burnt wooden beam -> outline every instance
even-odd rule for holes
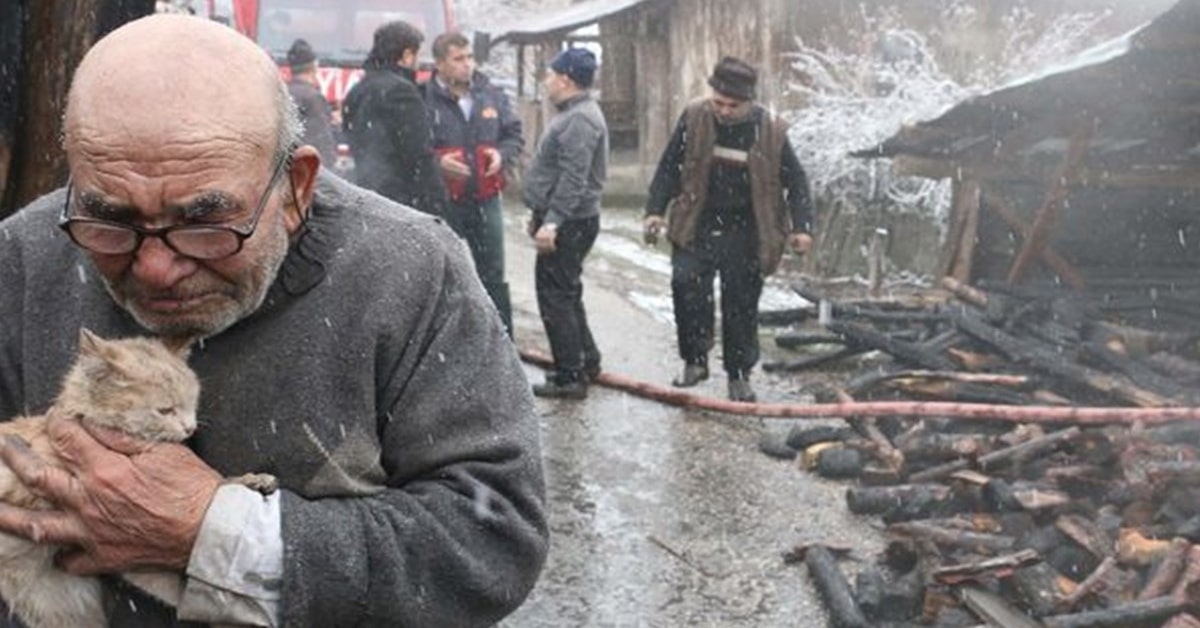
[[[1169,552],[1156,565],[1151,572],[1146,584],[1138,594],[1137,600],[1147,600],[1170,594],[1177,583],[1183,575],[1187,562],[1187,558],[1191,548],[1191,543],[1182,538],[1176,538],[1171,541]]]
[[[919,345],[897,340],[864,325],[857,323],[835,320],[828,322],[827,329],[845,337],[856,346],[880,350],[901,361],[929,369],[949,371],[955,370],[955,366],[951,360],[943,355],[923,350]]]
[[[994,347],[1015,361],[1027,364],[1034,368],[1103,394],[1115,397],[1139,406],[1147,407],[1172,405],[1173,400],[1143,389],[1124,378],[1079,365],[1068,360],[1061,352],[1046,348],[1031,341],[1019,339],[984,321],[980,315],[965,308],[955,308],[954,320],[959,329],[981,341]]]
[[[1035,616],[1044,616],[1056,612],[1066,595],[1065,587],[1070,586],[1054,568],[1045,562],[1032,562],[1015,570],[1010,579],[1016,599]]]
[[[1105,585],[1109,574],[1117,565],[1117,560],[1111,556],[1107,556],[1101,562],[1082,582],[1062,598],[1059,611],[1070,612],[1086,597],[1097,591]]]
[[[1019,444],[997,450],[979,457],[973,466],[985,471],[1010,462],[1051,451],[1064,444],[1082,436],[1082,431],[1077,425],[1069,428],[1041,436]],[[908,480],[914,483],[929,482],[937,480],[972,466],[972,461],[961,459],[912,474]]]
[[[906,484],[889,486],[861,487],[850,487],[846,493],[847,506],[851,513],[863,515],[877,515],[884,514],[904,504],[921,501],[936,503],[947,503],[955,498],[951,487],[942,484],[930,483],[928,484]]]
[[[815,546],[808,549],[805,555],[805,563],[815,586],[821,595],[830,616],[830,623],[837,628],[870,628],[871,624],[856,601],[848,583],[832,553],[823,546]]]
[[[1196,401],[1195,396],[1184,386],[1174,379],[1160,374],[1151,368],[1130,357],[1117,353],[1104,344],[1090,341],[1080,345],[1084,357],[1093,361],[1106,370],[1121,373],[1130,379],[1135,385],[1159,394],[1167,398],[1182,400],[1192,403]]]
[[[882,383],[893,380],[931,380],[993,385],[1022,389],[1027,388],[1031,382],[1031,378],[1025,375],[997,373],[973,373],[969,372],[909,369],[877,371],[865,373],[853,379],[846,389],[854,394],[859,394]]]
[[[876,447],[874,452],[877,458],[882,461],[890,474],[898,478],[905,465],[904,455],[895,447],[892,441],[879,429],[876,419],[871,417],[849,418],[847,422],[860,434]],[[837,393],[839,401],[846,403],[855,402],[854,398],[847,392],[839,390]]]
[[[1002,597],[977,585],[969,585],[958,588],[958,594],[964,605],[989,626],[998,626],[1004,628],[1042,628],[1041,624],[1033,619]]]
[[[842,336],[835,334],[823,332],[783,332],[775,334],[774,341],[777,347],[785,349],[796,349],[816,344],[845,345],[845,340]]]
[[[984,453],[991,447],[991,437],[973,434],[950,434],[939,432],[925,432],[912,435],[897,444],[907,461],[924,466],[940,464],[950,461],[975,457]]]
[[[835,362],[862,354],[870,350],[868,347],[846,346],[836,350],[813,355],[808,355],[795,359],[783,361],[770,361],[762,363],[762,367],[765,372],[797,372],[817,368]]]
[[[940,281],[941,285],[961,300],[969,304],[982,308],[986,308],[989,302],[989,295],[984,291],[952,277],[943,277]]]
[[[934,581],[944,584],[955,584],[985,578],[1002,578],[1010,576],[1019,568],[1042,561],[1040,555],[1034,550],[1027,549],[1021,551],[974,562],[943,566],[932,570],[931,577]]]
[[[1132,602],[1114,607],[1071,614],[1043,617],[1042,621],[1046,628],[1127,628],[1144,625],[1148,622],[1164,621],[1177,614],[1188,610],[1189,605],[1184,601],[1168,596],[1148,600]]]
[[[1067,196],[1070,188],[1076,179],[1086,155],[1096,123],[1092,118],[1078,121],[1072,131],[1064,161],[1054,174],[1050,182],[1041,206],[1037,211],[1029,231],[1029,237],[1025,239],[1010,268],[1007,279],[1010,284],[1019,283],[1033,260],[1041,255],[1057,217],[1057,210]]]
[[[889,524],[886,533],[920,540],[929,541],[941,546],[968,550],[976,553],[993,554],[1012,550],[1016,540],[1010,536],[977,532],[967,530],[944,528],[925,521],[910,521]]]
[[[1080,515],[1071,514],[1058,517],[1055,522],[1055,527],[1067,537],[1100,559],[1107,558],[1113,554],[1113,539],[1093,520]]]

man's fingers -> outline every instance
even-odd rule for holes
[[[98,574],[110,570],[103,566],[91,555],[78,548],[61,550],[55,557],[55,564],[62,570],[72,574],[82,576]]]
[[[125,455],[133,455],[142,453],[152,447],[153,443],[113,429],[87,424],[78,424],[90,437],[106,448]],[[52,437],[55,432],[51,431]]]
[[[111,431],[100,428],[93,428],[104,440],[100,440],[79,421],[64,419],[51,419],[47,425],[47,431],[54,449],[70,469],[97,468],[107,463],[111,464],[115,455],[125,456],[141,452],[151,445],[128,437],[122,437]]]
[[[0,460],[16,475],[18,479],[34,493],[53,502],[73,506],[79,503],[81,492],[76,479],[64,469],[50,465],[29,447],[27,443],[18,437],[9,435],[0,442]]]
[[[85,534],[77,522],[65,513],[60,511],[42,511],[28,510],[0,502],[0,531],[22,537],[39,544],[79,545],[85,541]]]

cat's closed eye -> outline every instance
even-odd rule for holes
[[[160,415],[167,416],[174,415],[176,412],[175,408],[169,407],[164,408],[158,408],[157,411]]]

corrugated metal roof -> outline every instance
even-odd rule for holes
[[[560,11],[547,13],[530,19],[524,19],[517,23],[502,26],[494,31],[492,41],[497,43],[503,41],[526,43],[557,34],[565,34],[584,26],[595,23],[605,18],[655,0],[594,0],[570,6]]]

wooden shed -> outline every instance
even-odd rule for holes
[[[1139,324],[1200,327],[1200,125],[1200,0],[1183,0],[1137,30],[1091,49],[1070,63],[958,104],[937,118],[904,129],[880,145],[857,154],[863,157],[891,157],[898,172],[932,178],[952,178],[955,192],[950,225],[939,271],[960,280],[1034,293],[1068,291],[1085,297],[1093,304]]]
[[[539,138],[543,121],[551,112],[542,97],[541,81],[547,62],[565,45],[592,45],[602,53],[597,92],[613,133],[613,147],[640,167],[640,183],[646,183],[680,113],[690,100],[708,95],[706,79],[721,55],[732,54],[756,64],[760,70],[760,99],[779,108],[804,106],[787,86],[800,78],[792,72],[789,56],[801,40],[811,45],[856,49],[873,29],[868,16],[877,9],[842,0],[585,0],[560,10],[489,29],[491,47],[504,43],[516,46],[516,86],[529,144]],[[912,27],[957,33],[945,43],[943,64],[966,75],[980,64],[992,62],[1003,48],[1002,23],[1013,10],[1031,11],[1042,17],[1099,8],[1106,0],[1041,0],[1032,7],[1022,0],[967,0],[964,4],[975,17],[966,23],[947,24],[947,13],[929,0],[896,0],[887,5]],[[1144,0],[1134,10],[1124,6],[1113,21],[1115,25],[1140,11],[1144,12],[1169,0]]]
[[[801,3],[783,0],[591,0],[517,24],[499,27],[491,36],[491,44],[508,43],[517,46],[517,91],[528,140],[535,142],[549,113],[549,104],[543,102],[541,81],[549,60],[565,45],[591,45],[600,50],[601,66],[597,80],[598,96],[609,123],[613,148],[631,155],[637,163],[649,170],[656,163],[677,118],[688,102],[707,93],[706,80],[712,67],[723,54],[734,54],[755,63],[761,71],[760,96],[770,101],[783,92],[788,78],[783,52],[791,48],[794,34],[789,26]]]

